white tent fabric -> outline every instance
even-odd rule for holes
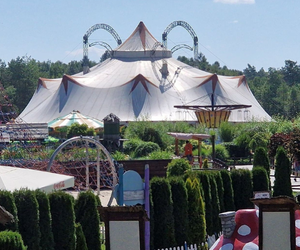
[[[66,189],[74,186],[74,177],[60,174],[52,173],[44,171],[28,169],[26,168],[22,168],[7,166],[0,165],[0,190],[14,191],[19,189],[26,188],[30,190],[34,190],[39,189],[48,193],[53,192],[51,191]]]
[[[184,133],[176,133],[168,132],[167,134],[175,138],[175,139],[184,140],[188,140],[192,139],[197,140],[207,139],[211,137],[210,135],[206,134],[200,134]]]
[[[111,58],[91,68],[89,73],[85,74],[81,73],[71,76],[65,75],[60,79],[50,79],[40,78],[35,92],[30,102],[20,115],[21,119],[28,123],[43,122],[49,122],[58,117],[66,115],[72,111],[77,110],[86,115],[101,120],[110,113],[115,114],[123,122],[146,119],[152,121],[197,121],[194,111],[190,110],[174,108],[174,106],[191,105],[211,105],[211,97],[214,93],[214,105],[230,105],[234,104],[251,105],[250,108],[232,111],[228,121],[237,122],[243,122],[253,120],[270,121],[271,117],[262,108],[253,95],[244,76],[221,76],[203,71],[185,64],[173,58],[170,50],[163,48],[151,34],[142,22],[141,22],[129,38],[113,51]]]

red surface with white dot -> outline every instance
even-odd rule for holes
[[[259,211],[255,209],[243,209],[237,211],[235,217],[236,226],[234,232],[230,238],[223,238],[223,235],[218,239],[210,249],[211,250],[258,250],[259,248],[258,236],[259,232]],[[296,246],[296,250],[300,250],[300,210],[296,210],[295,212]]]

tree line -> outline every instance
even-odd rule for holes
[[[272,68],[265,70],[262,68],[258,70],[252,65],[248,64],[244,70],[229,69],[225,66],[222,67],[219,62],[209,63],[204,55],[200,53],[198,59],[188,58],[179,55],[178,60],[192,66],[211,73],[230,76],[245,75],[249,86],[252,92],[258,101],[270,116],[279,116],[285,119],[291,120],[297,117],[300,111],[300,66],[295,62],[287,59],[284,66],[278,69]],[[5,89],[6,97],[3,92],[0,96],[2,111],[6,111],[8,105],[4,105],[8,99],[13,106],[14,110],[18,115],[26,107],[32,96],[36,88],[39,77],[46,78],[61,78],[64,74],[73,75],[82,72],[82,61],[72,61],[68,63],[64,63],[60,61],[52,62],[50,60],[41,62],[34,59],[28,56],[23,56],[12,60],[7,63],[0,59],[0,81]],[[96,61],[89,61],[90,67],[96,65]],[[108,57],[104,54],[100,61],[102,61]]]

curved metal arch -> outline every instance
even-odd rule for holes
[[[89,29],[88,30],[83,37],[83,72],[84,74],[88,73],[89,70],[88,65],[89,60],[88,59],[88,46],[89,48],[88,40],[89,36],[96,30],[101,29],[103,29],[109,32],[114,38],[117,42],[118,45],[122,44],[122,40],[121,39],[115,30],[110,26],[106,24],[100,23],[102,24],[96,24],[94,25]]]
[[[47,167],[47,171],[50,172],[52,164],[57,154],[64,148],[69,144],[78,141],[84,141],[92,143],[96,145],[97,149],[97,192],[99,193],[100,187],[100,173],[99,152],[98,150],[101,149],[104,153],[105,154],[110,165],[112,174],[113,176],[113,188],[116,186],[117,182],[117,174],[113,159],[112,158],[106,148],[98,141],[89,137],[85,136],[78,136],[67,140],[60,145],[53,153],[50,159]],[[88,187],[88,179],[86,184],[86,187]],[[88,170],[86,173],[87,173],[88,176]]]
[[[105,48],[106,48],[106,49],[109,53],[111,56],[113,53],[113,51],[110,45],[107,43],[101,41],[99,42],[94,42],[90,44],[89,43],[89,47],[96,46],[94,45],[99,45]]]
[[[175,21],[170,24],[169,24],[165,30],[162,35],[162,42],[164,47],[167,48],[167,37],[169,33],[173,28],[177,26],[181,26],[187,30],[192,37],[193,38],[194,46],[194,58],[197,59],[198,57],[198,38],[194,30],[193,29],[187,22],[183,21]]]
[[[171,49],[172,54],[173,53],[180,49],[185,48],[190,50],[193,51],[193,48],[188,45],[184,44],[180,44],[175,46]]]

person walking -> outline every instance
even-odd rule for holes
[[[184,155],[190,163],[191,165],[193,161],[193,151],[192,153],[193,148],[192,144],[188,141],[186,141],[186,144],[184,148],[185,153]]]

